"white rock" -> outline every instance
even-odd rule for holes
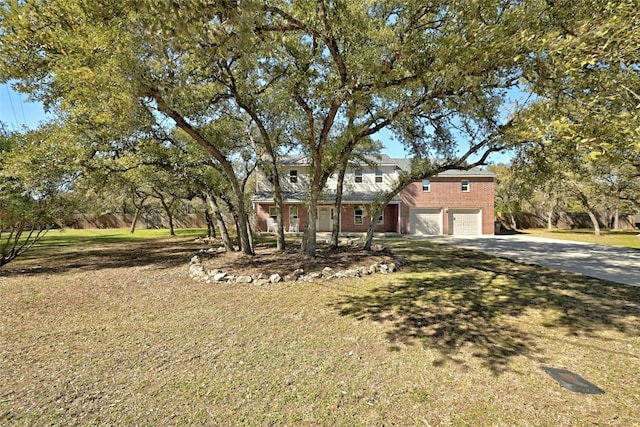
[[[276,273],[274,274],[272,274],[269,278],[269,282],[272,283],[277,283],[281,281],[282,281],[282,279],[280,275]]]

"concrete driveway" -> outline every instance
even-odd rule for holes
[[[482,252],[496,256],[520,262],[548,267],[623,284],[635,286],[640,286],[640,250],[630,249],[535,237],[524,235],[497,235],[495,236],[434,236],[433,240],[441,243]]]

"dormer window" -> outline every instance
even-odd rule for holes
[[[362,183],[363,181],[363,170],[361,169],[356,169],[355,171],[355,175],[354,177],[355,183]]]
[[[290,170],[289,173],[289,179],[290,183],[297,183],[298,181],[298,177],[297,170]]]
[[[377,169],[375,172],[375,183],[382,183],[383,181],[383,174],[382,170]]]
[[[469,192],[470,190],[470,185],[469,180],[462,180],[461,183],[461,188],[462,192]]]
[[[422,183],[422,191],[425,192],[430,192],[430,181],[428,180],[423,180]]]

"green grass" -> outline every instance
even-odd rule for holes
[[[600,236],[595,236],[593,230],[576,230],[554,229],[550,230],[546,229],[527,229],[522,232],[535,236],[560,239],[598,244],[610,246],[616,246],[640,249],[640,230],[626,231],[613,231],[603,230]]]
[[[242,285],[206,285],[187,278],[189,255],[201,247],[190,238],[167,239],[161,237],[108,243],[79,235],[66,246],[39,247],[30,258],[0,276],[0,425],[154,425],[453,426],[637,426],[640,403],[640,289],[509,261],[423,241],[387,240],[383,242],[410,261],[399,273],[314,283],[281,283],[268,286]],[[539,369],[541,365],[570,369],[606,390],[604,395],[582,395],[563,389]]]
[[[55,229],[50,231],[40,239],[37,245],[42,247],[53,246],[65,246],[83,244],[103,244],[123,242],[131,242],[148,239],[167,238],[171,237],[168,229],[139,229],[132,233],[127,229]],[[175,229],[176,237],[200,237],[206,235],[206,230],[202,229]]]
[[[162,259],[161,248],[169,245],[173,241],[182,241],[206,236],[206,229],[175,229],[176,236],[170,236],[168,229],[140,229],[131,234],[128,229],[53,229],[44,234],[33,246],[3,268],[17,268],[46,260],[52,263],[69,262],[73,259],[79,261],[73,266],[78,267],[82,263],[86,263],[88,268],[94,257],[99,262],[110,257],[111,262],[116,265],[128,266],[135,261],[135,257],[127,259],[111,252],[108,248],[113,248],[120,244],[130,244],[160,246],[152,251]]]

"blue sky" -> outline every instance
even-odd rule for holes
[[[10,130],[18,130],[25,126],[29,128],[35,128],[40,122],[45,121],[47,117],[40,103],[32,103],[27,100],[27,96],[13,91],[9,84],[3,83],[0,88],[0,121],[4,123]],[[384,146],[383,152],[393,158],[404,158],[406,155],[402,144],[397,141],[393,141],[387,133],[383,132],[375,136],[382,142]],[[494,154],[489,160],[495,162],[507,162],[510,156],[507,154]]]
[[[29,128],[35,128],[39,122],[46,120],[46,116],[44,112],[41,104],[28,102],[26,95],[15,92],[11,89],[9,84],[3,83],[0,88],[0,120],[11,130],[19,130],[25,125]]]

